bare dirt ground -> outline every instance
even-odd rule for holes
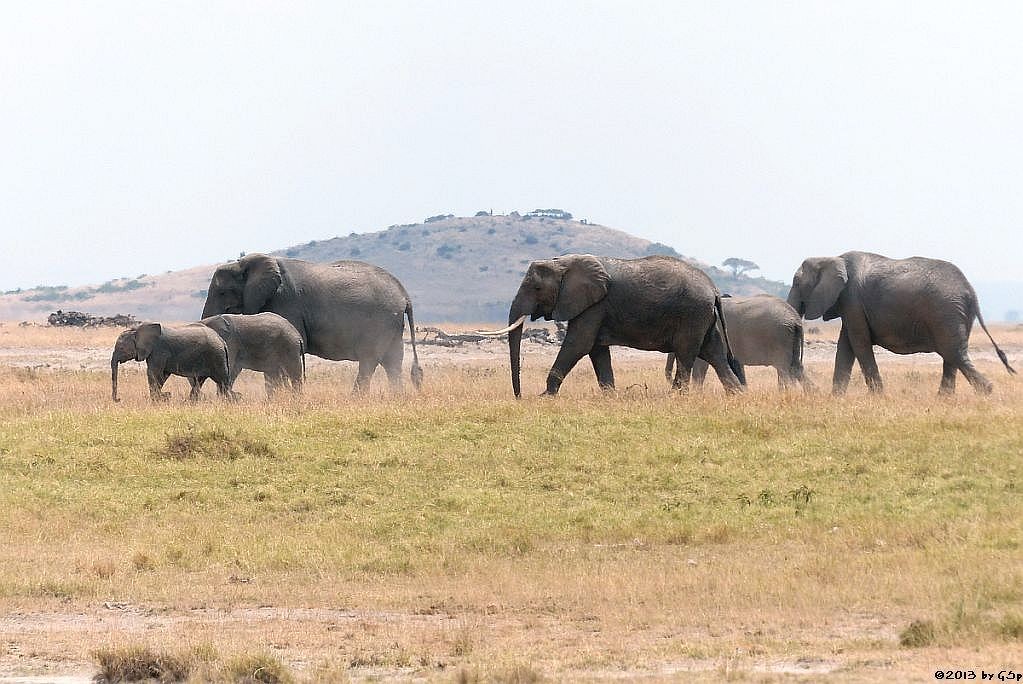
[[[460,647],[506,660],[510,665],[534,660],[536,644],[548,644],[578,666],[572,679],[583,681],[749,680],[760,681],[818,680],[871,681],[894,677],[909,681],[934,681],[934,669],[983,669],[992,672],[1023,669],[1023,643],[921,652],[909,650],[877,660],[861,660],[840,650],[820,656],[831,638],[846,642],[893,642],[911,615],[885,616],[854,610],[819,621],[812,619],[783,634],[763,634],[756,624],[720,622],[710,629],[736,646],[728,652],[636,664],[628,655],[636,647],[687,636],[663,629],[635,628],[602,633],[586,615],[522,613],[479,596],[479,605],[471,608],[427,602],[416,610],[367,611],[311,600],[304,606],[238,606],[230,597],[234,588],[260,578],[198,578],[224,587],[225,599],[185,608],[135,604],[115,597],[69,610],[59,597],[28,602],[0,615],[0,682],[90,682],[96,666],[82,655],[80,645],[127,633],[142,635],[149,644],[197,644],[216,632],[219,641],[245,643],[254,636],[289,655],[296,673],[310,675],[317,663],[331,660],[340,640],[364,655],[346,664],[357,668],[322,678],[338,681],[449,681],[468,676],[440,653],[458,653]],[[43,330],[26,332],[12,323],[0,324],[0,366],[55,372],[108,371],[110,349],[117,330],[84,331],[70,338]],[[488,373],[507,375],[507,343],[489,342],[454,347],[419,346],[419,355],[424,367],[469,366]],[[808,335],[804,361],[816,381],[823,389],[829,385],[838,327],[825,324]],[[941,366],[937,356],[925,353],[902,358],[877,349],[883,375],[889,362],[913,367],[932,378],[936,392]],[[1023,364],[1023,326],[1001,326],[992,332],[1018,368]],[[616,364],[663,366],[664,355],[617,348],[612,352]],[[556,346],[525,343],[525,364],[547,368],[557,351]],[[989,340],[975,330],[970,352],[976,362],[988,365],[999,364]],[[419,589],[412,580],[399,579],[374,590],[414,602]],[[766,658],[757,644],[762,637],[796,645],[792,658]],[[701,556],[690,559],[695,573],[713,572],[713,559]],[[594,549],[628,566],[630,549]],[[770,389],[774,378],[767,370],[754,374],[760,384]],[[311,374],[334,364],[309,356]],[[508,565],[498,570],[513,576],[518,570]],[[856,369],[853,382],[863,383]],[[798,655],[800,643],[808,655]],[[963,382],[959,392],[971,391]]]

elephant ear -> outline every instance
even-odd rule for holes
[[[153,350],[155,344],[162,334],[162,326],[158,323],[146,323],[136,327],[135,337],[136,361],[144,361],[149,357]]]
[[[574,319],[587,309],[603,299],[606,295],[610,278],[600,261],[592,255],[572,255],[553,259],[559,266],[563,266],[564,270],[557,299],[552,314],[553,320],[568,321]]]
[[[244,314],[257,314],[279,287],[282,281],[280,269],[276,259],[263,254],[251,254],[239,260],[239,265],[243,270],[245,281],[242,297],[242,309]]]
[[[807,297],[804,317],[808,320],[824,317],[826,321],[836,317],[825,315],[834,306],[849,280],[844,260],[838,257],[828,257],[820,260],[818,280]]]

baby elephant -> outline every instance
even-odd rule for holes
[[[151,400],[156,401],[168,398],[170,394],[162,392],[162,387],[170,375],[178,375],[189,379],[192,386],[189,399],[198,400],[201,384],[197,379],[211,377],[217,385],[219,396],[231,398],[227,347],[222,339],[208,327],[200,323],[193,323],[173,326],[156,323],[144,323],[121,334],[116,341],[111,359],[112,399],[118,401],[118,365],[129,360],[146,361],[148,382]]]
[[[202,319],[202,323],[217,333],[227,346],[230,388],[232,387],[241,369],[248,369],[263,373],[267,396],[272,397],[276,389],[282,385],[286,377],[295,392],[301,391],[304,377],[304,345],[301,335],[288,320],[275,313],[266,312],[251,315],[233,314],[221,314]],[[198,380],[200,387],[204,378]]]

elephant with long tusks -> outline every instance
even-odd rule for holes
[[[556,395],[565,377],[583,356],[589,355],[601,389],[614,389],[610,345],[621,345],[638,349],[675,353],[678,364],[673,386],[678,389],[687,388],[693,363],[698,357],[707,361],[715,370],[728,393],[742,391],[745,379],[729,348],[727,330],[722,313],[720,293],[706,274],[681,260],[666,256],[622,259],[581,254],[531,262],[509,310],[509,327],[488,333],[494,335],[508,333],[512,384],[515,397],[520,396],[520,348],[525,318],[568,321],[564,341],[547,378],[546,395]]]

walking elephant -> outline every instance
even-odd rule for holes
[[[803,353],[803,329],[801,317],[786,301],[768,293],[745,297],[722,296],[723,315],[728,327],[731,348],[737,362],[744,366],[772,366],[777,371],[779,389],[788,389],[796,382],[800,383],[805,392],[813,391],[814,385],[805,374],[802,361]],[[706,362],[698,358],[693,365],[692,377],[696,386],[702,386],[708,367]],[[669,353],[665,368],[665,376],[671,383],[674,355]]]
[[[742,391],[742,371],[731,355],[719,292],[705,273],[681,260],[665,256],[653,256],[637,259],[620,259],[583,254],[531,262],[511,305],[506,329],[489,333],[493,335],[508,333],[512,384],[515,396],[520,397],[520,350],[524,318],[568,321],[564,341],[547,378],[546,395],[556,395],[566,375],[584,355],[589,355],[601,389],[615,388],[609,345],[675,353],[679,363],[673,386],[678,389],[687,388],[693,363],[698,356],[711,363],[728,392]]]
[[[221,314],[205,318],[201,322],[216,332],[226,344],[228,356],[229,374],[229,386],[233,388],[234,383],[242,369],[247,369],[264,373],[264,382],[268,398],[272,398],[274,391],[288,381],[295,392],[301,391],[304,378],[304,344],[297,330],[285,318],[270,312],[250,315],[238,314]],[[199,380],[200,387],[205,378]]]
[[[400,389],[403,354],[403,328],[406,315],[412,341],[413,361],[410,378],[417,389],[421,386],[422,373],[416,351],[412,302],[406,290],[396,278],[382,268],[359,261],[340,261],[329,265],[261,254],[250,254],[234,262],[219,267],[212,277],[202,315],[204,319],[217,314],[273,312],[287,319],[301,335],[306,352],[329,360],[351,360],[360,363],[355,388],[357,392],[367,388],[377,365],[383,365],[393,390]]]
[[[222,339],[210,328],[200,323],[195,323],[173,326],[156,323],[144,323],[122,333],[115,343],[111,359],[112,400],[118,402],[118,365],[128,360],[147,361],[147,376],[151,400],[156,401],[168,398],[170,393],[162,392],[162,387],[171,374],[188,378],[192,387],[189,397],[193,401],[199,398],[201,385],[199,378],[212,378],[217,385],[219,395],[231,399],[227,346]]]
[[[846,391],[854,361],[858,362],[871,392],[883,392],[883,386],[873,351],[874,344],[898,354],[936,352],[943,358],[943,370],[939,393],[954,393],[957,370],[961,371],[978,393],[990,393],[993,385],[975,368],[968,355],[968,342],[975,317],[994,346],[998,356],[1010,373],[1015,373],[1004,353],[996,344],[984,324],[975,291],[961,271],[950,262],[920,257],[892,259],[873,253],[851,251],[836,257],[815,257],[804,260],[794,276],[787,302],[807,320],[842,318],[842,325],[837,348],[833,380],[833,392],[840,395]]]

